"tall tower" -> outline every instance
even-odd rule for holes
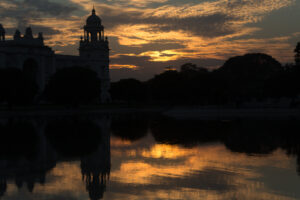
[[[102,87],[101,92],[101,102],[110,102],[110,96],[109,92],[110,86],[109,63],[109,47],[108,38],[104,34],[104,27],[100,18],[96,14],[94,7],[92,13],[87,19],[84,28],[84,37],[81,37],[79,52],[80,50],[80,56],[88,61],[87,65],[90,65],[91,69],[97,72],[98,76],[101,80]]]
[[[107,37],[104,36],[104,27],[100,18],[96,14],[96,12],[94,8],[92,11],[92,15],[88,17],[86,21],[86,25],[84,27],[84,38],[81,38],[80,45],[80,56],[87,58],[95,59],[100,60],[108,60],[109,58],[109,50]]]

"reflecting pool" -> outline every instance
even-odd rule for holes
[[[289,200],[300,199],[300,134],[300,122],[295,120],[275,121],[262,120],[208,121],[178,120],[157,116],[124,114],[122,115],[88,116],[51,117],[7,119],[0,119],[0,195],[3,200],[29,199],[34,200],[73,200],[126,199],[131,200],[146,199],[181,199],[236,200],[240,199],[259,200]]]

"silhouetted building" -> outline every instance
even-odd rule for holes
[[[16,30],[12,40],[5,40],[5,30],[0,23],[0,68],[14,67],[23,70],[24,68],[29,66],[35,80],[39,86],[40,92],[44,90],[45,86],[51,75],[55,73],[57,69],[75,66],[80,66],[87,67],[97,72],[98,76],[101,80],[101,100],[104,102],[110,101],[110,96],[109,91],[110,87],[109,64],[109,46],[107,37],[104,34],[104,28],[100,19],[96,14],[95,8],[93,9],[91,17],[89,16],[84,27],[84,39],[82,36],[80,41],[79,56],[60,55],[56,54],[52,49],[44,44],[43,34],[39,33],[37,38],[34,37],[30,27],[26,29],[24,37],[19,30]]]

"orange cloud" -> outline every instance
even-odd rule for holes
[[[290,6],[295,5],[296,0],[266,0],[256,1],[224,0],[192,2],[187,1],[180,4],[175,4],[169,3],[165,0],[118,0],[105,3],[94,3],[98,14],[106,17],[102,24],[106,25],[109,22],[114,23],[112,27],[106,26],[106,34],[111,37],[117,38],[111,57],[113,59],[124,55],[140,57],[146,56],[150,62],[163,62],[174,61],[182,59],[212,59],[225,60],[229,57],[255,51],[270,54],[282,62],[289,62],[293,60],[293,47],[289,44],[289,40],[294,37],[298,37],[297,33],[292,33],[284,35],[281,39],[275,37],[256,39],[255,33],[262,30],[254,26],[248,27],[248,23],[254,23],[260,21],[271,12]],[[71,0],[72,3],[79,5],[83,10],[75,12],[70,16],[58,19],[57,16],[43,16],[36,18],[30,18],[28,22],[33,25],[43,25],[60,31],[61,33],[46,37],[45,43],[52,47],[58,52],[64,53],[66,47],[71,46],[75,47],[71,54],[78,54],[77,49],[80,37],[83,33],[82,28],[85,23],[85,19],[90,13],[92,6],[92,0]],[[145,49],[145,46],[155,43],[164,43],[164,41],[170,41],[175,42],[183,46],[182,48],[166,48],[162,50]],[[127,68],[138,69],[137,64],[125,64],[113,63],[110,68],[114,69]],[[17,26],[17,20],[12,18],[6,18],[3,24],[10,28]],[[17,6],[12,2],[6,1],[0,3],[0,7],[11,9]],[[176,23],[187,19],[195,19],[199,19],[190,24],[181,24],[175,27]],[[217,16],[220,18],[208,18],[213,21],[202,22],[197,25],[198,21],[209,16]],[[156,7],[150,7],[147,5],[155,3]],[[220,31],[220,33],[215,35],[209,34]],[[253,39],[241,39],[246,36]],[[132,46],[140,50],[132,50]],[[196,27],[196,31],[190,31]],[[122,46],[122,54],[119,51]],[[128,50],[123,51],[128,46]],[[218,26],[220,22],[222,27]],[[187,26],[181,29],[181,26]],[[203,30],[205,34],[201,35]],[[216,27],[213,23],[217,23]]]
[[[138,69],[139,67],[134,65],[130,65],[118,64],[110,64],[110,69],[120,69],[124,68],[131,69]]]

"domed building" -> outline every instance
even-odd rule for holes
[[[86,26],[85,24],[84,29],[85,39],[88,40],[93,41],[93,42],[102,40],[103,38],[104,40],[104,27],[102,26],[100,17],[97,16],[94,8],[92,11],[92,15],[88,17],[86,21]]]
[[[23,36],[19,30],[16,30],[12,40],[5,40],[5,28],[0,24],[0,68],[14,67],[22,70],[30,64],[32,70],[35,70],[30,74],[34,74],[35,79],[39,86],[40,93],[42,93],[51,75],[53,75],[58,69],[75,66],[80,66],[89,68],[96,72],[101,80],[101,102],[109,102],[111,98],[109,92],[110,86],[109,63],[109,46],[108,39],[104,34],[104,27],[100,18],[96,13],[94,8],[91,15],[87,18],[86,23],[83,29],[84,33],[84,37],[81,37],[79,44],[79,55],[77,56],[55,54],[55,52],[49,47],[44,45],[43,33],[39,33],[36,39],[33,35],[33,30],[29,27],[25,30],[25,34]]]

